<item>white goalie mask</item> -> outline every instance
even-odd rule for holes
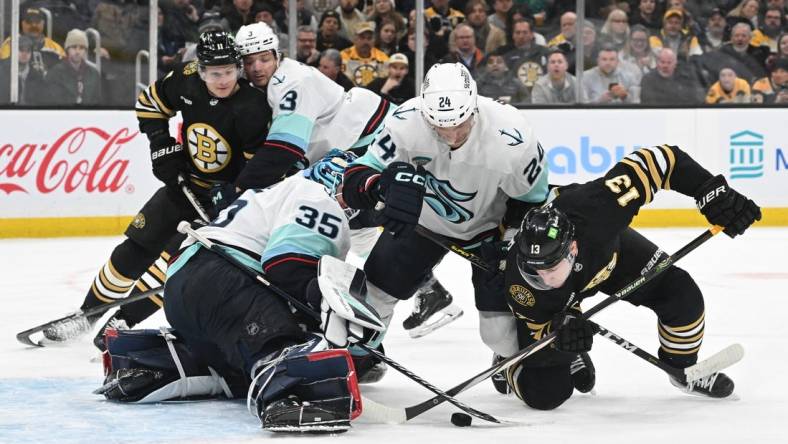
[[[262,22],[258,22],[251,24],[242,26],[237,33],[235,39],[238,50],[242,56],[244,56],[270,50],[274,51],[279,60],[279,40],[277,36],[269,26]]]
[[[471,117],[477,108],[477,86],[470,73],[465,66],[460,63],[435,64],[427,73],[421,88],[421,112],[426,121],[435,127],[446,128],[458,126]]]

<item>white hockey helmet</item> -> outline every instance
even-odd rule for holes
[[[469,118],[475,111],[477,107],[477,86],[470,73],[465,66],[460,63],[447,63],[433,65],[426,74],[421,89],[421,114],[431,125],[444,128],[458,126]]]
[[[269,26],[262,22],[257,22],[252,24],[242,26],[238,31],[236,35],[235,41],[241,56],[252,54],[269,50],[273,50],[279,59],[279,40],[277,36]]]

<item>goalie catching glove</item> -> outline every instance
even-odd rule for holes
[[[364,301],[366,293],[365,277],[363,272],[355,267],[331,256],[324,256],[319,260],[318,271],[318,285],[322,294],[321,309],[321,327],[328,342],[337,347],[343,348],[355,343],[363,343],[373,348],[380,344],[379,337],[386,327],[376,311]]]

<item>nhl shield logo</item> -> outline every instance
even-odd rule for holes
[[[522,286],[518,285],[512,285],[509,289],[510,296],[514,300],[521,305],[528,307],[533,307],[535,304],[535,298],[531,292],[526,288]]]
[[[145,227],[146,221],[145,217],[143,213],[138,213],[133,219],[131,225],[137,229],[141,229]]]

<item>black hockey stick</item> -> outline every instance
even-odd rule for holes
[[[63,321],[102,314],[107,311],[120,306],[143,299],[162,291],[164,286],[151,289],[116,301],[111,303],[104,304],[90,308],[84,311],[80,310],[65,316],[21,332],[16,335],[17,340],[23,344],[36,347],[43,347],[46,345],[40,341],[33,341],[31,338],[32,335],[51,327],[56,324]]]
[[[190,236],[209,250],[217,254],[258,282],[262,284],[305,314],[320,322],[321,315],[305,304],[274,285],[261,273],[248,267],[230,254],[194,230],[187,221],[182,221],[178,226],[178,231]],[[440,399],[440,402],[447,401],[469,414],[489,422],[498,423],[504,422],[490,415],[472,408],[448,395],[433,385],[382,353],[359,341],[356,345],[375,356],[412,380],[436,394],[436,399]],[[354,336],[357,340],[360,337]]]
[[[622,337],[612,332],[606,328],[596,323],[589,321],[594,324],[599,328],[599,335],[613,342],[625,350],[650,363],[663,371],[672,377],[684,383],[691,380],[696,380],[722,370],[734,364],[742,359],[744,354],[743,347],[739,344],[733,344],[716,353],[710,357],[691,366],[683,369],[674,367],[638,347]]]
[[[580,318],[588,319],[614,303],[619,301],[641,287],[670,266],[723,230],[721,226],[712,226],[672,255],[666,258],[644,275],[639,277],[615,293],[609,296],[583,314]],[[482,382],[493,375],[514,365],[523,359],[547,346],[554,340],[557,333],[553,331],[520,351],[450,389],[445,392],[451,396],[455,396]],[[388,416],[392,422],[404,422],[424,413],[442,403],[444,399],[438,396],[403,409],[391,409]]]
[[[187,182],[183,175],[179,173],[178,178],[178,183],[183,193],[187,199],[191,204],[203,222],[207,223],[211,220],[207,212],[203,206],[199,201],[193,191],[188,187]]]

